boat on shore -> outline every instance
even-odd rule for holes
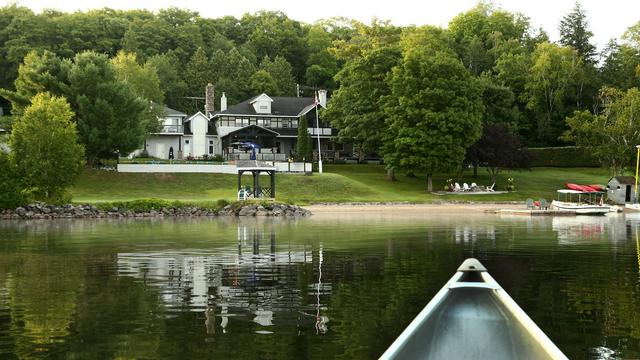
[[[478,260],[471,258],[465,260],[453,276],[382,355],[380,359],[568,359],[561,351],[528,316],[495,280],[489,274],[486,269]]]
[[[611,212],[611,206],[604,203],[604,193],[599,191],[584,191],[569,189],[560,189],[558,192],[558,200],[553,200],[551,204],[551,209],[560,210],[573,211],[579,215],[604,215],[609,212]],[[564,201],[560,200],[562,195],[564,195]],[[577,202],[572,201],[577,197]]]

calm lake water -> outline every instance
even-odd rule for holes
[[[465,257],[478,257],[496,279],[569,358],[640,358],[640,301],[639,244],[640,216],[538,218],[483,216],[428,216],[315,217],[291,221],[282,220],[182,219],[171,220],[0,222],[0,359],[28,358],[117,359],[198,358],[305,359],[347,358],[370,359],[378,357],[453,274]]]

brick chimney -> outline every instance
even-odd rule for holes
[[[214,96],[214,85],[210,83],[208,83],[205,90],[205,114],[208,118],[212,116],[214,111],[215,111],[214,102],[215,97]]]
[[[223,91],[220,101],[220,111],[226,111],[227,109],[227,98],[224,92]]]

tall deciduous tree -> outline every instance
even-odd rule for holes
[[[378,152],[382,143],[382,136],[387,129],[384,121],[386,117],[382,108],[382,97],[389,94],[389,86],[386,80],[391,70],[401,59],[400,30],[386,23],[375,22],[368,26],[357,23],[357,33],[351,40],[338,42],[332,50],[340,60],[344,62],[344,66],[335,77],[340,86],[333,94],[323,117],[338,129],[338,138],[342,141],[353,142],[360,158],[364,159],[367,153]]]
[[[206,54],[203,48],[198,48],[186,65],[184,78],[187,84],[188,92],[189,96],[195,96],[197,97],[204,96],[205,89],[208,83],[214,83],[212,67]],[[200,110],[193,108],[192,110]]]
[[[614,175],[621,175],[632,164],[635,153],[635,145],[640,144],[640,90],[632,88],[625,92],[610,88],[603,88],[600,93],[600,102],[603,110],[595,115],[587,111],[577,111],[566,120],[569,128],[564,134],[564,138],[588,149],[606,165],[610,167]]]
[[[296,82],[293,73],[293,68],[284,57],[276,56],[274,60],[272,60],[268,57],[264,57],[260,65],[260,69],[265,71],[272,77],[276,84],[277,92],[272,95],[281,96],[294,96],[296,89]]]
[[[273,78],[267,71],[263,70],[259,70],[253,74],[250,80],[250,87],[254,94],[258,95],[262,93],[271,94],[278,94],[278,87],[275,80]]]
[[[576,78],[582,72],[582,60],[575,50],[569,47],[563,47],[549,43],[540,43],[532,55],[532,64],[525,87],[528,93],[528,107],[533,110],[538,111],[537,133],[539,141],[548,143],[556,140],[562,132],[564,124],[565,100],[568,94],[572,90]]]
[[[480,137],[481,132],[483,107],[481,87],[450,50],[430,44],[426,46],[412,46],[405,49],[405,54],[401,64],[395,68],[390,78],[391,92],[386,101],[385,112],[387,119],[388,128],[383,150],[385,162],[406,170],[425,173],[427,177],[427,190],[432,191],[432,178],[433,174],[452,170],[461,164],[464,158],[466,149]]]
[[[14,125],[10,141],[13,157],[19,173],[38,199],[48,201],[56,201],[65,200],[63,196],[66,188],[70,186],[81,172],[84,160],[84,149],[78,142],[78,137],[76,127],[72,120],[74,115],[68,102],[63,97],[54,97],[47,93],[36,94],[30,105]]]

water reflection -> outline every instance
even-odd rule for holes
[[[216,327],[220,326],[222,333],[227,333],[228,318],[249,319],[262,327],[269,327],[278,322],[290,323],[299,317],[291,314],[299,313],[304,322],[306,317],[314,321],[318,333],[327,331],[328,318],[320,314],[322,308],[321,297],[331,295],[331,285],[322,281],[323,248],[314,251],[310,245],[289,243],[278,246],[276,239],[276,230],[272,221],[260,222],[245,220],[237,223],[237,240],[235,245],[212,248],[133,252],[122,252],[117,254],[118,274],[139,279],[148,285],[158,288],[169,317],[175,312],[192,311],[205,313],[205,326],[210,339],[216,332]],[[307,285],[315,294],[315,311],[312,315],[307,310],[311,307],[300,304],[296,266],[300,264],[314,264],[314,253],[317,270],[317,282]],[[269,334],[269,330],[259,329],[256,333]],[[216,318],[220,319],[217,325]]]
[[[307,358],[376,358],[415,316],[467,256],[479,257],[496,279],[570,358],[640,358],[640,215],[614,215],[603,217],[522,217],[502,218],[495,216],[337,216],[288,221],[272,219],[187,219],[173,220],[0,222],[0,358]]]

